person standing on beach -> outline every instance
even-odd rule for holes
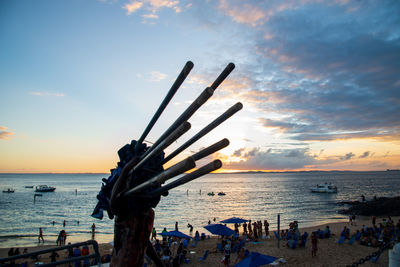
[[[41,239],[44,244],[44,241],[42,228],[39,228],[39,229],[38,243],[40,243],[40,241]]]
[[[248,223],[248,228],[249,236],[252,236],[252,224],[250,219]]]
[[[92,231],[92,240],[96,239],[95,238],[95,231],[96,227],[94,222],[91,227]]]
[[[317,256],[317,252],[318,248],[317,249],[318,240],[317,236],[315,232],[313,232],[311,237],[312,249],[312,257],[316,257]]]
[[[267,220],[264,220],[265,235],[268,236],[269,236],[269,224]]]
[[[62,240],[61,242],[62,237],[62,233],[60,230],[60,234],[59,232],[56,242],[57,246],[61,246],[62,244]]]
[[[176,220],[175,227],[175,231],[178,231],[178,222]]]
[[[153,227],[151,235],[151,240],[154,240],[152,239],[156,240],[157,233],[155,227]]]
[[[67,235],[65,230],[61,230],[60,232],[61,240],[60,238],[61,245],[65,245],[66,243],[66,241]]]

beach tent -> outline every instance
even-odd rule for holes
[[[229,228],[224,225],[220,224],[210,224],[206,226],[203,227],[213,234],[223,236],[230,236],[236,233],[235,232],[235,231]]]
[[[222,223],[232,223],[232,224],[236,223],[240,224],[249,221],[241,218],[235,217],[233,217],[222,221],[220,222]]]
[[[171,231],[167,232],[164,232],[160,234],[163,236],[168,236],[180,238],[188,238],[190,239],[191,237],[179,231]]]
[[[258,253],[259,252],[251,252],[249,255],[233,267],[255,267],[269,264],[273,262],[278,258],[275,257],[266,255]]]

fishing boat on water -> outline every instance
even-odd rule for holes
[[[16,191],[14,189],[10,188],[6,189],[8,190],[3,190],[3,193],[13,193]]]
[[[227,194],[223,192],[219,192],[218,195],[221,196],[225,196]]]
[[[318,193],[337,193],[337,187],[333,184],[329,183],[325,183],[321,184],[317,184],[317,185],[310,188],[311,192]]]
[[[55,191],[56,188],[51,186],[43,185],[38,185],[37,187],[36,185],[35,192],[51,192]]]

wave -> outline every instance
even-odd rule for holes
[[[31,237],[36,237],[39,235],[35,234],[37,235],[31,234],[26,234],[22,235],[6,235],[0,236],[0,239],[9,238],[16,238]]]

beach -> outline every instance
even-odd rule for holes
[[[347,222],[339,222],[310,227],[303,228],[299,225],[300,232],[303,233],[306,231],[310,234],[314,231],[319,229],[323,230],[328,224],[333,235],[331,238],[319,239],[317,257],[311,257],[311,242],[309,236],[305,248],[301,248],[291,249],[286,246],[286,242],[280,241],[280,248],[277,247],[277,240],[271,230],[270,238],[260,239],[258,243],[247,242],[244,247],[251,252],[257,252],[279,258],[283,258],[286,262],[278,265],[291,266],[344,266],[349,265],[379,250],[377,248],[361,245],[357,241],[351,245],[346,242],[343,244],[337,244],[340,234],[345,225],[350,229],[350,233],[354,233],[357,229],[361,229],[363,225],[372,226],[371,218],[357,216],[356,225],[351,225]],[[223,257],[223,253],[217,252],[217,248],[216,244],[221,240],[216,236],[211,236],[210,238],[199,242],[196,247],[189,246],[191,261],[187,266],[223,266],[221,260]],[[388,266],[388,251],[384,250],[377,263],[366,262],[361,266]],[[112,253],[112,245],[108,243],[99,244],[101,256]],[[44,246],[29,247],[27,251],[31,252],[55,246],[49,246]],[[8,248],[0,248],[0,258],[7,257]],[[210,253],[204,262],[199,261],[198,257],[203,256],[207,249]],[[235,252],[231,256],[231,266],[234,266],[237,255]],[[43,255],[40,261],[49,262],[49,255]],[[68,257],[66,252],[59,252],[61,259]],[[391,217],[396,225],[400,217]],[[377,223],[380,223],[384,217],[377,218]],[[286,229],[289,227],[284,225],[280,229]],[[21,252],[24,249],[20,248]]]

